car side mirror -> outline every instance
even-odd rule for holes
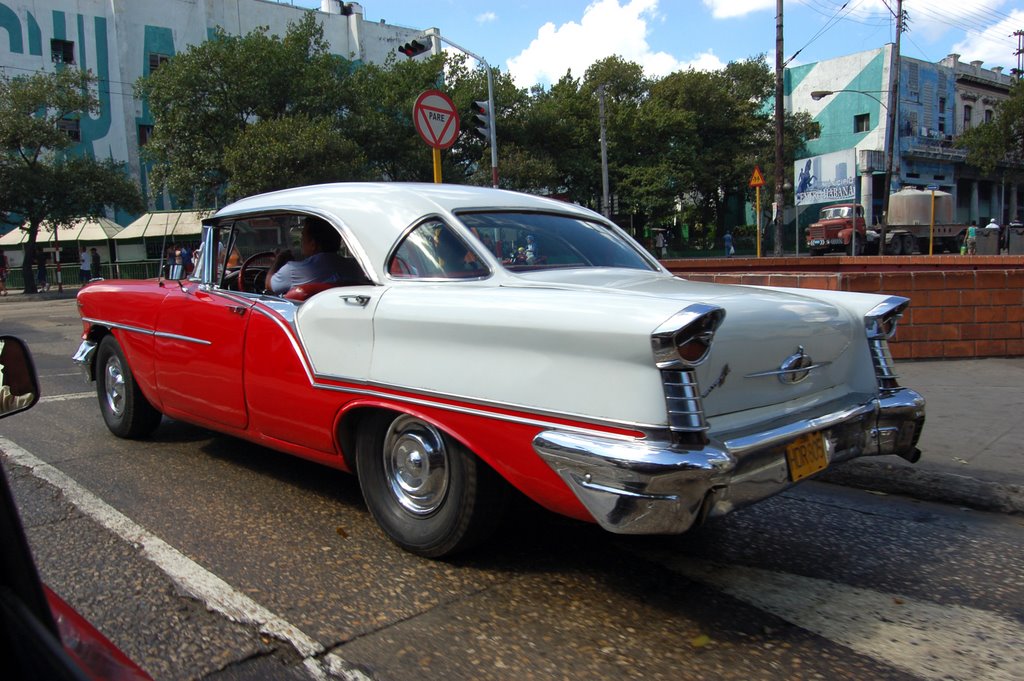
[[[0,419],[28,409],[35,405],[40,395],[38,379],[31,354],[26,343],[16,336],[2,335],[0,339]]]

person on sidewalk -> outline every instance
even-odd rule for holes
[[[90,249],[90,270],[91,278],[96,279],[101,277],[101,258],[96,248],[94,247]]]
[[[83,285],[89,281],[91,277],[90,270],[91,272],[90,257],[87,247],[83,245],[81,248],[80,259],[80,281]]]
[[[49,284],[47,278],[47,254],[40,247],[36,254],[36,284],[37,292],[41,293],[49,290]]]
[[[978,228],[976,221],[972,220],[967,230],[964,243],[965,253],[968,255],[976,255],[977,233]]]
[[[8,294],[6,280],[7,282],[7,273],[9,266],[9,262],[8,258],[2,250],[0,250],[0,295],[7,296]]]

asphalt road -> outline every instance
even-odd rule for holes
[[[523,505],[495,540],[470,556],[446,563],[419,559],[392,546],[371,521],[353,477],[168,419],[147,442],[120,441],[105,430],[92,392],[69,363],[80,332],[73,300],[27,300],[0,305],[0,330],[29,340],[42,378],[44,398],[33,410],[0,423],[0,448],[44,580],[157,679],[810,679],[1024,679],[1024,520],[810,482],[684,537],[624,538]]]

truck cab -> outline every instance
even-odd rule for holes
[[[819,255],[832,251],[843,251],[851,255],[863,253],[866,240],[866,226],[863,205],[852,203],[844,203],[826,206],[821,209],[818,221],[810,225],[806,231],[806,244],[811,255]],[[856,247],[853,238],[854,229],[856,229]]]

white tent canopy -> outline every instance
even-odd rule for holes
[[[137,239],[147,237],[174,237],[197,236],[201,233],[203,213],[194,211],[164,211],[145,214],[130,224],[113,238],[120,240],[127,239]]]
[[[82,219],[77,221],[70,227],[61,227],[57,236],[60,242],[100,242],[110,238],[115,238],[118,233],[122,231],[121,226],[109,219],[103,217],[96,219]],[[27,232],[18,228],[0,238],[0,247],[20,246],[27,241]],[[54,239],[53,227],[45,220],[40,226],[36,243],[43,244],[53,243]]]

